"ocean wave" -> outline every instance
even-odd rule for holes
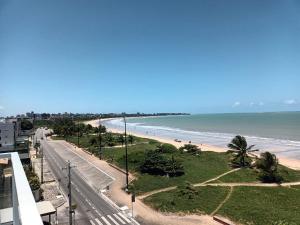
[[[191,141],[192,143],[199,144],[203,143],[217,146],[222,147],[226,147],[227,145],[236,134],[232,133],[211,132],[183,130],[183,129],[164,126],[157,126],[149,125],[144,123],[128,122],[127,125],[128,131],[139,133],[145,135],[158,136],[162,138],[166,138],[177,139],[184,141]],[[300,141],[262,137],[256,136],[244,135],[247,139],[250,144],[255,144],[257,148],[265,150],[272,150],[282,153],[292,151],[299,151],[300,155]],[[105,123],[108,127],[115,128],[119,128],[124,127],[123,119],[115,119],[111,120],[105,121]]]

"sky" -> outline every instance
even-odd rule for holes
[[[185,1],[169,0],[131,0],[125,1],[103,0],[53,0],[49,1],[31,0],[24,1],[8,0],[0,0],[0,116],[12,115],[30,111],[41,112],[95,112],[180,112],[199,113],[296,111],[300,110],[300,1],[294,0],[189,0]]]

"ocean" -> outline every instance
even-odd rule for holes
[[[300,112],[273,112],[269,113],[237,113],[215,114],[202,114],[194,115],[174,116],[135,118],[127,118],[128,129],[129,133],[132,132],[146,135],[157,136],[164,138],[178,139],[184,141],[190,141],[196,144],[202,143],[225,148],[232,138],[238,134],[245,136],[249,144],[255,144],[260,151],[269,151],[273,152],[277,155],[289,158],[300,159]],[[120,129],[125,126],[122,119],[114,119],[103,122],[108,127]]]

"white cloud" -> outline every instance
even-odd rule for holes
[[[253,102],[251,102],[249,104],[251,108],[255,103]]]
[[[241,103],[238,101],[236,101],[232,106],[232,107],[236,107],[240,105]]]
[[[259,106],[263,106],[264,104],[264,102],[259,102]]]
[[[0,110],[4,109],[4,107],[0,105]]]
[[[285,100],[284,103],[290,105],[298,103],[295,101],[297,100],[292,99],[288,99],[290,100]]]

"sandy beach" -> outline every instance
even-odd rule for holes
[[[188,142],[180,141],[182,142],[177,142],[173,139],[166,138],[162,138],[157,136],[142,134],[130,131],[129,133],[135,136],[152,139],[165,143],[168,143],[173,145],[177,147],[178,148],[184,145],[184,144],[188,144]],[[293,159],[284,157],[278,157],[279,159],[280,164],[281,164],[288,167],[293,169],[300,170],[300,160]],[[208,145],[204,143],[200,144],[191,143],[197,145],[203,151],[225,152],[227,151],[227,149],[211,145]],[[107,130],[114,133],[124,133],[124,130],[116,129],[114,127],[114,129],[107,127]],[[94,127],[98,126],[98,124],[99,120],[91,120],[84,123],[92,125]],[[107,119],[103,119],[100,121],[113,120],[109,118]],[[119,118],[114,118],[117,119]]]

